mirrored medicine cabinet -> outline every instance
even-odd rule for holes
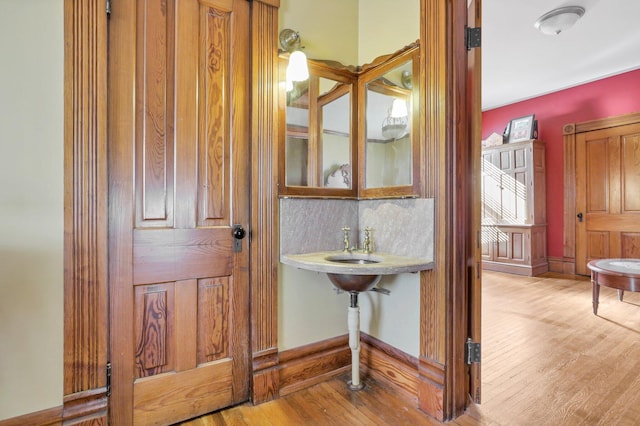
[[[358,198],[386,198],[419,196],[420,189],[418,143],[419,139],[418,108],[419,90],[417,86],[419,71],[419,45],[414,43],[397,52],[378,58],[371,63],[360,67],[345,66],[336,62],[308,60],[310,78],[302,82],[295,82],[292,89],[281,91],[280,110],[279,173],[279,196]],[[283,82],[288,57],[283,55],[280,60],[281,78]]]

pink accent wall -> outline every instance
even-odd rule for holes
[[[510,119],[533,114],[538,121],[539,139],[545,142],[546,147],[547,235],[548,256],[555,258],[563,258],[563,219],[564,193],[563,130],[564,125],[636,112],[640,112],[640,70],[635,70],[578,86],[486,111],[482,112],[482,138],[484,139],[494,132],[501,135]]]

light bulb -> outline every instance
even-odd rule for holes
[[[408,117],[408,111],[407,104],[404,100],[396,98],[393,101],[390,116],[394,118]]]
[[[291,53],[289,59],[289,63],[286,70],[286,77],[288,81],[306,81],[309,77],[309,72],[307,64],[307,60],[306,56],[303,52],[298,50]]]

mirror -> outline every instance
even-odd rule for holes
[[[320,93],[318,98],[319,114],[319,121],[318,144],[321,148],[323,162],[319,165],[322,171],[322,179],[320,187],[352,189],[351,156],[350,144],[351,140],[351,99],[349,87],[331,80],[320,78]],[[327,90],[323,91],[324,86]]]
[[[413,59],[409,60],[377,77],[380,72],[374,73],[373,79],[365,84],[365,175],[364,184],[365,188],[373,188],[407,186],[412,186],[413,182],[412,143],[414,133],[412,129],[413,122],[412,118],[413,102],[412,90],[413,86]]]
[[[414,111],[419,95],[417,85],[419,45],[414,43],[399,51],[379,58],[371,64],[356,69],[329,62],[309,60],[310,77],[308,81],[295,83],[292,89],[286,93],[284,117],[286,132],[281,158],[284,168],[280,176],[280,195],[330,196],[376,198],[419,195],[419,165],[417,151],[417,124]]]
[[[342,196],[354,196],[357,186],[352,174],[356,149],[356,142],[353,117],[354,77],[351,72],[345,70],[341,73],[326,64],[309,62],[310,76],[308,81],[294,83],[294,88],[286,93],[285,118],[286,134],[284,140],[285,152],[281,159],[284,163],[284,177],[285,184],[279,193],[291,195],[313,195],[321,188],[323,194]]]

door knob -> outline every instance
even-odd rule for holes
[[[577,214],[577,219],[578,217],[580,223],[581,222],[583,221],[583,213],[581,212]]]
[[[233,243],[234,252],[241,252],[242,250],[242,244],[241,240],[246,236],[246,232],[242,226],[238,224],[234,224],[232,230],[232,234],[234,238]]]
[[[239,240],[243,239],[246,235],[246,231],[244,229],[241,225],[234,225],[233,228],[233,236],[234,238]]]

